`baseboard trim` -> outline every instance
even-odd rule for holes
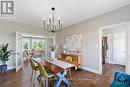
[[[81,69],[94,73],[98,74],[102,74],[98,71],[100,70],[89,68],[88,68],[84,66],[82,66]]]
[[[116,64],[114,62],[108,61],[106,62],[110,64]]]
[[[7,70],[15,69],[15,66],[9,66],[8,64],[8,69]]]

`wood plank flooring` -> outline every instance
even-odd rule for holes
[[[96,74],[80,69],[76,71],[74,70],[72,70],[72,76],[71,81],[72,79],[71,85],[68,87],[109,87],[111,82],[113,78],[113,75],[115,71],[124,71],[125,69],[125,67],[117,65],[105,64],[103,67],[103,75],[100,75]],[[0,75],[0,87],[39,87],[38,81],[36,79],[35,84],[36,85],[32,84],[30,77],[31,79],[31,68],[29,63],[27,63],[23,66],[25,67],[16,73],[15,70],[12,70],[7,73],[4,75]],[[64,87],[66,86],[62,86],[60,87]],[[69,79],[69,76],[68,77]]]

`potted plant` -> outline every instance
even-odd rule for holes
[[[28,43],[24,42],[26,43],[23,43],[23,47],[24,49],[28,49]]]
[[[8,42],[7,44],[4,45],[4,44],[1,45],[0,50],[0,60],[2,61],[2,65],[0,67],[1,71],[2,71],[6,72],[7,70],[7,64],[6,63],[9,59],[9,57],[11,53],[12,52],[8,51],[8,44],[9,46]]]
[[[51,57],[54,61],[55,59],[55,50],[56,48],[53,44],[51,47],[50,45],[51,53]]]

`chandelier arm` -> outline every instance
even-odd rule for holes
[[[60,30],[60,25],[61,23],[60,18],[58,22],[59,22],[59,28]]]
[[[52,8],[52,24],[53,22],[52,27],[52,31],[56,31],[54,30],[55,26],[55,21],[54,12],[55,8],[54,11]]]
[[[44,18],[43,21],[44,29],[46,29],[46,22]]]

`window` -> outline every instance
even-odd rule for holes
[[[30,38],[23,38],[22,46],[23,50],[31,49],[30,48]]]
[[[44,49],[45,47],[45,40],[41,38],[32,38],[32,49]]]
[[[29,50],[33,49],[38,50],[43,50],[45,47],[45,39],[43,38],[29,37],[24,37],[22,42],[22,46],[23,50]]]

